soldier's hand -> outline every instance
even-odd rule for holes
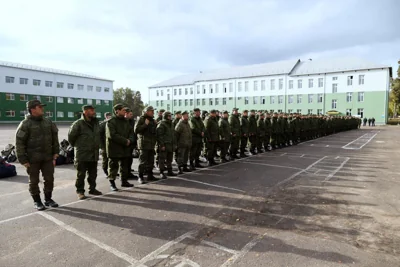
[[[247,134],[244,134],[245,137],[247,137]]]
[[[26,168],[29,168],[30,167],[30,163],[27,163],[23,164]]]
[[[129,139],[127,141],[127,145],[128,147],[131,143]]]
[[[204,132],[201,132],[201,136],[204,137]]]
[[[147,125],[148,125],[150,121],[147,119],[145,121],[146,126]]]
[[[56,166],[56,159],[53,159],[53,166]]]
[[[165,151],[165,146],[163,146],[159,149],[161,149],[161,151]]]

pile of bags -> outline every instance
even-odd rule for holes
[[[64,139],[61,143],[60,141],[60,149],[59,156],[56,161],[56,165],[59,165],[70,164],[74,163],[74,148],[71,146],[70,145],[68,141]]]

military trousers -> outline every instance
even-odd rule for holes
[[[54,161],[51,160],[47,161],[43,161],[36,163],[30,163],[30,167],[27,168],[27,172],[29,176],[29,191],[32,196],[35,196],[40,194],[39,183],[40,172],[41,172],[43,177],[44,183],[44,193],[50,193],[53,191],[54,183],[54,167],[53,162]]]
[[[278,141],[278,134],[276,133],[272,133],[271,136],[271,145],[274,146],[278,145],[279,144]]]
[[[153,149],[142,149],[144,150],[140,150],[139,161],[139,174],[144,174],[145,172],[150,173],[152,172],[154,166],[154,162],[155,150]]]
[[[254,152],[257,146],[257,136],[253,134],[249,136],[249,140],[251,145],[250,146],[250,151],[253,152]]]
[[[166,170],[164,169],[171,170],[172,168],[173,154],[175,154],[171,151],[172,152],[162,151],[160,149],[159,154],[159,168],[160,172],[162,172]]]
[[[259,135],[257,139],[257,152],[261,152],[262,148],[263,148],[263,144],[265,139],[265,135]]]
[[[129,158],[129,164],[128,162],[129,168],[129,172],[133,171],[132,165],[133,163],[133,152],[134,148],[130,149],[130,154],[131,156]]]
[[[121,157],[119,158],[109,158],[109,177],[108,175],[109,180],[115,180],[117,176],[118,172],[120,172],[120,176],[122,181],[126,181],[129,177],[130,171],[130,157]]]
[[[199,158],[201,154],[201,152],[203,148],[203,143],[201,142],[197,143],[192,143],[192,148],[191,146],[190,152],[189,159],[190,157],[190,162],[199,162]]]
[[[108,158],[107,153],[105,149],[102,149],[101,153],[102,157],[102,168],[105,172],[106,169],[108,172]]]
[[[74,162],[74,165],[77,171],[77,176],[75,184],[77,193],[82,193],[82,195],[85,191],[85,179],[87,175],[87,179],[89,186],[89,191],[93,191],[96,187],[97,169],[98,162],[96,161],[83,161],[81,162]]]
[[[229,141],[221,140],[219,143],[219,144],[221,148],[221,152],[220,156],[222,160],[225,160],[226,159],[226,155],[227,155],[230,144],[230,142]]]
[[[231,138],[230,155],[236,155],[239,148],[240,138],[239,136],[232,136]]]
[[[216,152],[217,145],[217,141],[212,141],[207,143],[207,158],[209,162],[213,162],[214,160],[214,156]]]
[[[266,135],[264,136],[264,140],[263,144],[265,149],[269,148],[268,147],[269,144],[270,146],[271,135]]]
[[[189,152],[191,148],[192,147],[178,147],[178,155],[177,160],[178,166],[182,167],[183,166],[187,166],[187,164],[189,157]]]
[[[246,148],[248,143],[248,136],[243,136],[241,137],[240,146],[240,154],[244,154]]]

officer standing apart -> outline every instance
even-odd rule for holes
[[[106,141],[107,155],[109,159],[109,178],[110,186],[112,191],[118,191],[118,190],[115,184],[115,180],[119,171],[121,174],[121,187],[133,187],[133,185],[128,182],[130,171],[130,166],[129,166],[131,154],[130,153],[130,147],[134,140],[134,133],[132,128],[128,121],[125,118],[126,110],[122,104],[118,104],[113,107],[115,115],[107,122],[106,129]]]
[[[133,136],[134,142],[130,144],[130,151],[129,164],[130,168],[129,177],[131,179],[138,179],[138,177],[132,173],[135,170],[132,168],[133,160],[133,152],[137,145],[136,135],[134,134]],[[135,120],[133,117],[133,113],[131,109],[129,108],[125,108],[126,112],[125,117],[128,121],[132,129],[133,132],[135,124]]]
[[[106,148],[106,124],[109,119],[111,119],[112,115],[110,112],[107,112],[103,115],[105,116],[105,120],[101,122],[99,126],[100,140],[100,146],[102,158],[102,168],[107,177],[108,177],[108,160]]]
[[[178,153],[178,158],[177,156],[178,164],[179,174],[183,174],[183,171],[187,172],[191,172],[192,171],[188,169],[187,164],[190,148],[191,150],[192,140],[192,131],[188,122],[188,113],[189,112],[185,111],[182,114],[182,118],[178,123],[175,128],[176,135],[177,139]]]
[[[74,148],[74,165],[77,171],[77,177],[75,185],[78,199],[82,200],[86,198],[85,194],[85,183],[86,173],[89,186],[89,194],[96,195],[101,195],[102,193],[96,189],[97,167],[99,156],[100,133],[99,132],[99,123],[96,117],[95,108],[91,105],[86,105],[81,108],[83,112],[81,118],[74,122],[71,126],[68,135],[68,140]]]
[[[25,166],[29,177],[29,190],[34,202],[34,207],[38,210],[46,209],[41,200],[39,185],[39,176],[41,171],[44,181],[44,186],[45,206],[58,207],[58,204],[52,200],[52,193],[54,185],[54,168],[60,148],[58,138],[58,129],[52,121],[44,116],[43,104],[38,100],[30,100],[26,104],[29,114],[19,125],[16,132],[16,151],[17,157],[20,163]]]
[[[196,167],[201,168],[199,157],[200,157],[203,146],[203,141],[205,134],[205,127],[203,122],[200,116],[200,109],[196,108],[192,111],[194,111],[194,117],[193,115],[189,122],[192,132],[192,145],[190,153],[190,165],[192,170],[196,170]]]
[[[147,172],[147,179],[150,181],[158,180],[153,175],[154,158],[155,154],[156,136],[156,129],[157,125],[154,119],[154,110],[152,106],[148,106],[145,110],[145,112],[139,119],[135,126],[135,133],[137,134],[138,144],[138,149],[140,150],[139,161],[139,176],[138,183],[143,184],[147,182],[144,177],[144,173]]]
[[[176,144],[175,131],[173,127],[172,119],[172,115],[169,111],[164,112],[162,121],[158,123],[157,130],[157,141],[159,153],[159,160],[160,178],[163,179],[167,179],[167,177],[165,174],[165,165],[167,165],[167,169],[168,171],[167,175],[170,176],[177,176],[172,170],[172,166],[173,154],[175,150]]]
[[[229,118],[229,121],[231,129],[231,136],[232,134],[231,140],[230,155],[231,159],[239,159],[238,155],[237,157],[237,152],[239,148],[240,136],[240,122],[237,108],[233,108],[232,114]]]
[[[249,129],[248,110],[244,110],[241,119],[241,126],[240,131],[241,135],[240,152],[240,157],[247,157],[246,153],[245,155],[245,150],[247,146],[248,143]]]

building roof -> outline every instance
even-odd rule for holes
[[[14,68],[31,70],[43,72],[53,73],[65,75],[72,76],[87,78],[113,82],[113,80],[98,77],[74,72],[56,69],[40,67],[40,66],[29,65],[16,63],[8,62],[4,61],[0,61],[0,66],[2,66]]]
[[[290,74],[291,76],[304,75],[318,74],[325,73],[330,73],[346,71],[362,70],[371,69],[385,68],[389,68],[389,66],[373,63],[363,59],[352,57],[347,58],[320,59],[309,61],[311,60],[300,62],[296,67]]]
[[[259,64],[253,65],[233,67],[228,68],[204,71],[197,73],[178,76],[151,86],[149,88],[156,87],[162,87],[193,84],[197,82],[214,80],[231,79],[249,77],[266,76],[286,74],[290,73],[299,61],[300,60],[288,60],[286,61],[282,61]]]

